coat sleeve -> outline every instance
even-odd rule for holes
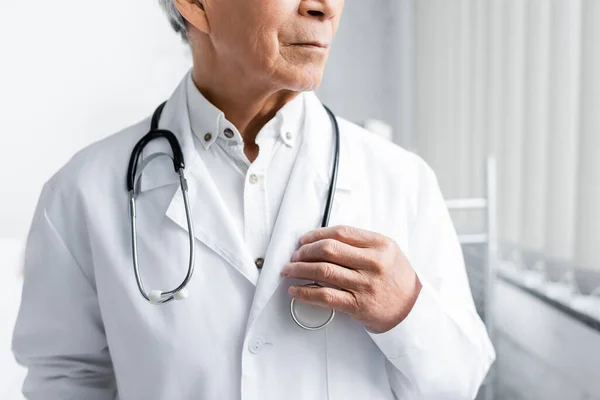
[[[24,282],[21,304],[13,335],[13,352],[18,363],[29,369],[23,387],[23,393],[28,400],[59,400],[74,399],[107,400],[116,398],[116,386],[95,289],[86,275],[69,250],[68,244],[54,226],[41,198],[27,239],[24,270]]]
[[[474,399],[495,357],[495,353],[483,323],[476,312],[467,277],[460,243],[434,173],[421,159],[420,164],[417,215],[412,227],[409,239],[410,247],[410,262],[422,282],[423,288],[412,310],[406,319],[393,329],[382,334],[369,333],[387,358],[391,387],[398,397],[404,399],[426,400],[430,399],[459,400]]]

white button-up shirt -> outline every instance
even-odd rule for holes
[[[259,147],[259,154],[255,161],[251,163],[244,153],[244,141],[237,128],[225,117],[224,113],[208,101],[197,88],[190,73],[187,80],[187,101],[192,131],[197,138],[196,147],[219,191],[225,205],[238,225],[238,230],[244,239],[250,252],[257,260],[263,258],[266,253],[286,187],[299,149],[299,141],[303,125],[305,109],[303,93],[299,95],[279,110],[274,117],[261,129],[256,138],[256,143]]]

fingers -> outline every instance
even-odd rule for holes
[[[372,249],[354,247],[345,243],[332,239],[324,239],[319,241],[303,245],[292,255],[291,262],[325,262],[339,265],[356,270],[364,270],[377,271],[382,268],[380,260],[379,252]]]
[[[362,274],[347,268],[335,264],[323,262],[300,262],[288,264],[283,268],[282,273],[286,278],[304,280],[317,282],[325,284],[349,291],[357,290],[366,286],[366,279]]]
[[[356,299],[351,293],[336,289],[327,287],[295,286],[291,286],[289,289],[289,293],[292,297],[301,302],[339,311],[352,315],[358,310]]]
[[[348,226],[334,226],[332,227],[320,228],[303,235],[300,240],[301,245],[307,244],[327,239],[332,239],[352,246],[364,248],[375,247],[379,247],[386,244],[387,237],[376,233]]]

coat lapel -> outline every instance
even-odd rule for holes
[[[292,254],[299,246],[299,239],[306,233],[320,227],[324,212],[333,163],[334,139],[331,122],[321,103],[313,93],[305,93],[305,119],[301,145],[282,203],[273,231],[260,278],[257,287],[247,326],[249,330],[269,301],[278,287],[283,283],[280,273],[284,265],[289,262]],[[348,146],[341,131],[340,162],[338,176],[337,189],[335,193],[330,225],[335,225],[342,215],[346,221],[352,210],[352,168]]]
[[[186,164],[186,178],[188,182],[188,191],[194,227],[194,237],[220,256],[243,275],[250,282],[256,286],[258,274],[241,235],[237,230],[233,218],[227,210],[214,182],[197,151],[194,144],[194,136],[191,130],[187,103],[186,76],[167,103],[159,125],[161,129],[169,129],[176,135],[181,145]],[[174,173],[172,161],[164,156],[149,163],[142,176],[141,187],[142,193],[167,185],[173,185],[174,193],[166,209],[157,211],[162,212],[184,230],[188,232],[183,196],[179,187],[178,176]],[[165,140],[155,140],[146,147],[143,157],[159,152],[172,153]],[[203,261],[201,255],[197,250],[196,267],[201,269]]]

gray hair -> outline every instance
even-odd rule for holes
[[[181,35],[182,39],[186,42],[188,41],[187,34],[187,25],[186,21],[177,8],[174,0],[158,0],[161,7],[166,14],[169,20],[170,24],[175,31]]]

